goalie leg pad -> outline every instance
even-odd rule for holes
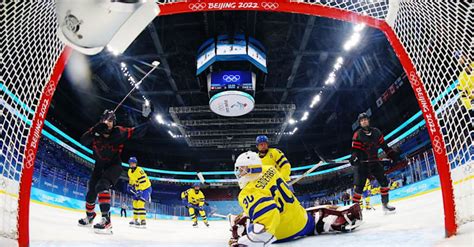
[[[350,206],[341,207],[329,206],[324,206],[312,208],[308,211],[314,215],[316,223],[316,231],[318,234],[335,231],[346,232],[351,231],[361,225],[362,219],[362,215],[359,204],[354,204]]]

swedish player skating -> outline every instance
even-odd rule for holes
[[[181,198],[183,201],[184,205],[188,208],[189,214],[191,218],[193,221],[193,227],[197,227],[198,223],[197,222],[197,213],[198,211],[200,215],[203,220],[204,224],[208,227],[209,225],[206,214],[203,208],[204,205],[208,205],[205,201],[205,197],[203,193],[200,189],[200,187],[199,183],[195,183],[192,188],[189,189],[181,193]]]
[[[138,162],[136,157],[130,157],[129,162],[130,167],[128,171],[129,182],[128,187],[129,191],[134,194],[133,201],[133,219],[130,223],[130,226],[134,226],[140,228],[144,228],[146,225],[146,210],[145,206],[146,202],[150,202],[151,198],[151,194],[152,190],[151,183],[147,175],[141,167],[138,167],[137,162]]]

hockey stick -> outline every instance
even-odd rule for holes
[[[314,151],[320,160],[324,162],[324,163],[331,164],[346,164],[350,162],[347,160],[338,161],[330,160],[326,159],[320,155],[318,151],[314,148]]]
[[[314,149],[314,151],[320,160],[328,164],[336,164],[334,165],[343,164],[347,164],[351,162],[348,160],[343,160],[339,161],[331,160],[326,159],[320,155],[316,149]],[[384,159],[376,160],[368,160],[360,161],[363,163],[380,162],[391,162],[391,160],[390,159],[382,158]]]
[[[113,111],[114,114],[123,103],[133,92],[143,81],[146,78],[159,66],[160,62],[156,61],[153,61],[152,64],[153,66],[151,70],[143,77],[142,78],[139,82],[137,82],[129,92],[115,108]]]
[[[289,182],[288,185],[292,186],[292,185],[296,183],[305,177],[310,173],[319,168],[324,164],[323,161],[321,161],[315,165],[300,176],[297,178]]]
[[[198,171],[197,176],[201,182],[201,183],[206,185],[210,185],[210,183],[206,182],[204,177],[202,173],[203,172],[199,172]]]
[[[229,215],[225,215],[214,213],[215,214],[211,214],[211,216],[220,218],[227,219],[229,218]]]

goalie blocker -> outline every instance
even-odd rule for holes
[[[315,226],[314,235],[337,232],[350,232],[358,227],[362,224],[362,213],[359,204],[354,204],[349,206],[339,207],[341,206],[324,205],[306,209],[309,214],[314,217]],[[249,217],[241,214],[242,215],[229,215],[228,218],[232,235],[229,241],[229,246],[233,247],[256,246],[267,246],[272,243],[264,244],[256,242],[248,245],[238,243],[240,238],[245,237],[251,239],[256,237],[254,236],[247,236],[249,232],[252,235],[259,235],[255,233],[255,229],[248,229],[252,224]]]

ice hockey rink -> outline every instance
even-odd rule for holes
[[[227,246],[227,242],[230,236],[228,221],[213,221],[208,229],[201,223],[198,228],[193,228],[190,221],[149,220],[147,229],[130,228],[128,224],[129,218],[113,217],[113,235],[97,235],[89,228],[78,227],[76,222],[84,213],[38,204],[32,202],[30,220],[31,246],[102,246],[141,246],[171,246],[175,247],[194,246]],[[277,246],[380,246],[474,246],[474,223],[462,225],[457,236],[448,239],[444,239],[443,213],[440,190],[392,203],[397,207],[397,213],[392,215],[384,215],[379,205],[375,211],[364,211],[364,224],[358,229],[351,233],[314,236],[287,243],[278,244]],[[15,246],[15,242],[8,242],[2,241],[1,246]]]

